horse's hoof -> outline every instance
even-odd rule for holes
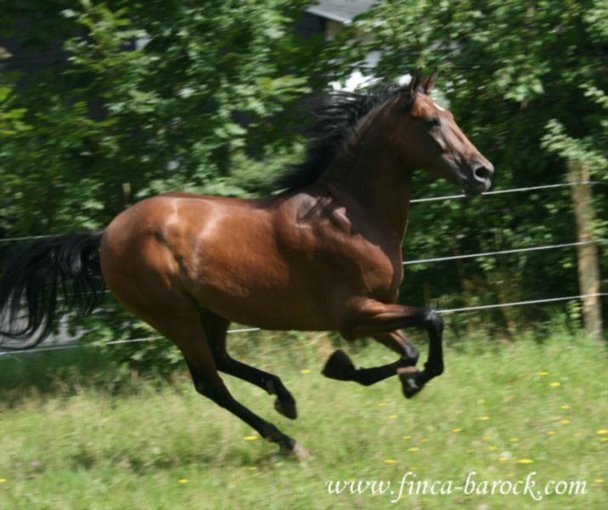
[[[297,419],[297,410],[295,401],[290,402],[290,401],[281,400],[277,398],[274,403],[275,409],[282,415],[288,418],[293,419]]]
[[[297,442],[294,441],[290,448],[286,450],[281,450],[283,454],[300,462],[305,462],[309,461],[311,457],[308,451]]]
[[[355,371],[355,367],[346,353],[339,349],[334,351],[328,359],[322,371],[323,375],[329,378],[345,381],[351,380]]]
[[[422,388],[417,381],[420,371],[414,367],[404,367],[397,370],[398,375],[402,385],[402,390],[405,398],[410,399],[419,392]]]

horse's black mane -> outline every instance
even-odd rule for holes
[[[305,161],[289,167],[285,172],[276,179],[274,188],[289,191],[298,189],[315,182],[329,167],[335,158],[347,145],[354,135],[361,120],[375,108],[385,103],[389,98],[403,90],[401,86],[383,83],[357,92],[333,92],[312,102],[312,111],[319,119],[310,130],[311,135],[306,151]]]

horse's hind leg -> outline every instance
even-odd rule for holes
[[[409,342],[403,332],[396,330],[391,332],[380,332],[372,335],[374,339],[400,355],[400,358],[395,362],[380,366],[371,368],[362,368],[356,369],[354,365],[346,353],[341,350],[336,350],[328,359],[322,373],[327,377],[339,380],[353,381],[366,386],[371,385],[397,374],[398,369],[404,367],[415,366],[418,359],[418,353],[414,346]]]
[[[145,295],[138,291],[126,293],[124,289],[120,294],[119,300],[136,315],[144,320],[177,345],[183,354],[190,370],[196,390],[241,419],[258,432],[261,437],[278,444],[282,452],[292,454],[299,458],[305,458],[308,454],[294,440],[280,431],[277,427],[261,418],[237,401],[230,393],[217,371],[217,366],[204,329],[198,307],[194,301],[183,295],[174,293],[166,289],[156,293],[150,291]]]
[[[243,363],[231,357],[227,351],[226,344],[226,338],[229,322],[228,320],[204,308],[201,312],[203,324],[214,358],[217,368],[221,371],[249,382],[265,390],[271,395],[276,395],[274,407],[281,414],[294,420],[297,416],[297,412],[295,399],[283,384],[279,377]]]

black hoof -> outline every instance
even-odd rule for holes
[[[297,419],[297,410],[295,401],[291,401],[281,400],[277,398],[274,403],[274,409],[282,415],[288,418],[293,419]]]
[[[409,399],[416,395],[422,388],[422,386],[419,381],[420,371],[414,367],[406,367],[404,368],[400,368],[397,372],[402,385],[402,390],[405,398]]]
[[[329,378],[345,381],[352,380],[355,370],[355,368],[348,355],[341,350],[335,350],[328,359],[322,371],[323,375]]]

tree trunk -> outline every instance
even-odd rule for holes
[[[577,245],[577,261],[580,295],[591,295],[582,299],[582,307],[583,319],[586,332],[593,338],[599,340],[603,339],[603,332],[600,296],[600,279],[598,245],[593,243]],[[577,240],[581,242],[592,241],[595,216],[592,200],[592,191],[590,185],[572,185],[572,199],[576,218]],[[569,179],[571,183],[584,182],[589,180],[589,169],[585,164],[576,162],[569,162],[568,167]]]

